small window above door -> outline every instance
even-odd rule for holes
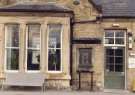
[[[126,30],[113,30],[107,29],[109,30],[105,30],[104,35],[104,45],[107,46],[105,45],[110,46],[108,45],[115,46],[116,45],[121,46],[125,46],[126,42]]]

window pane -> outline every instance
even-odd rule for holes
[[[122,64],[123,64],[123,57],[115,57],[115,63]]]
[[[114,64],[114,57],[107,57],[106,59],[108,66],[110,64]]]
[[[105,40],[105,44],[114,44],[114,38],[106,38]]]
[[[120,49],[115,49],[115,56],[121,56],[121,58],[124,54],[122,53],[124,53],[123,49],[122,49],[118,48]]]
[[[40,68],[40,51],[38,50],[34,50],[28,49],[28,53],[27,64],[27,69],[30,70],[39,70]]]
[[[106,55],[113,56],[114,54],[114,50],[112,49],[106,49]]]
[[[49,53],[48,57],[49,55],[48,60],[48,70],[55,71],[60,71],[61,69],[61,52],[58,48],[57,50],[55,49],[51,49],[48,51]]]
[[[123,65],[115,65],[115,72],[123,72]]]
[[[6,32],[6,46],[9,47],[19,47],[19,25],[17,24],[8,24],[6,27],[7,31]]]
[[[115,43],[116,44],[124,44],[124,38],[116,38]]]
[[[40,24],[29,24],[28,27],[28,47],[31,48],[40,48]]]
[[[109,32],[105,32],[105,37],[114,37],[114,31],[107,31]]]
[[[19,49],[8,49],[6,50],[7,54],[6,52],[7,58],[6,57],[7,64],[7,70],[18,70],[19,66],[18,63],[19,65]]]
[[[63,27],[59,24],[51,24],[53,25],[49,25],[49,48],[60,48],[61,46],[61,27]]]
[[[124,37],[124,32],[116,32],[115,35],[117,37]]]
[[[109,65],[108,68],[109,66],[109,71],[112,72],[114,72],[114,65]]]

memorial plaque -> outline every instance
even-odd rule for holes
[[[91,56],[92,49],[88,48],[82,48],[80,49],[79,50],[79,71],[90,71],[91,67],[92,67]]]

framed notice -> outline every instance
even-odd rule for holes
[[[128,68],[135,68],[135,57],[133,56],[134,57],[129,57],[128,61],[129,65],[128,63]]]
[[[90,48],[80,48],[79,51],[79,69],[78,67],[79,71],[90,71],[92,64],[91,60],[92,62],[91,55],[92,49]]]

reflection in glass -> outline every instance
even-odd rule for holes
[[[124,37],[124,32],[116,32],[115,35],[117,37]]]
[[[114,37],[114,31],[107,31],[109,32],[105,32],[105,37]]]
[[[48,59],[49,63],[48,61],[48,70],[57,71],[59,71],[61,66],[60,67],[61,63],[60,65],[61,61],[60,63],[61,56],[60,52],[61,54],[60,50],[49,49],[51,50],[49,50],[49,54],[48,57],[49,55]]]
[[[115,71],[118,72],[123,72],[123,65],[115,65]]]
[[[28,27],[28,47],[31,48],[40,48],[40,24],[29,24]]]
[[[60,38],[61,34],[61,24],[52,24],[50,25],[49,26],[49,48],[60,48],[61,42],[61,36]]]
[[[124,44],[124,38],[116,38],[115,43],[116,44]]]
[[[6,46],[9,47],[19,47],[19,25],[17,24],[9,24],[5,27],[7,27],[6,30],[7,28],[6,39]]]
[[[51,71],[60,71],[61,69],[61,33],[62,25],[60,24],[50,24],[49,26],[48,24],[49,32],[48,30],[49,35],[48,42],[48,70]]]
[[[113,52],[111,49],[106,49],[106,55],[111,56],[115,55],[114,54],[114,50]]]
[[[19,49],[9,49],[11,48],[7,49],[6,53],[7,57],[6,59],[7,63],[7,70],[18,70],[19,68],[19,64],[18,66],[19,62]]]
[[[29,49],[28,51],[28,55],[26,56],[28,56],[27,61],[27,69],[30,70],[39,70],[40,68],[39,69],[40,59],[40,51],[38,50],[33,50]]]
[[[114,44],[114,39],[112,38],[106,38],[105,40],[105,44]]]

